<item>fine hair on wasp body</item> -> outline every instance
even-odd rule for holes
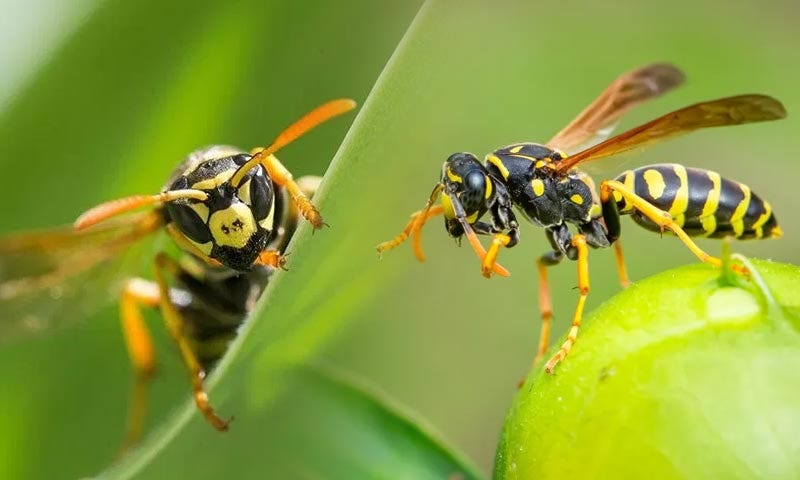
[[[530,223],[543,228],[551,249],[537,260],[542,326],[534,365],[547,353],[552,312],[546,269],[566,258],[577,261],[579,299],[567,337],[557,352],[545,363],[545,371],[552,373],[575,343],[589,286],[587,249],[614,247],[620,281],[624,288],[629,284],[619,240],[621,215],[631,215],[636,223],[650,230],[675,234],[701,261],[719,266],[721,262],[698,247],[690,237],[753,239],[781,237],[781,232],[769,203],[753,193],[747,185],[719,176],[716,172],[674,164],[651,165],[630,170],[597,185],[578,165],[621,153],[698,129],[777,120],[787,115],[779,100],[759,94],[733,96],[694,104],[667,114],[611,138],[606,138],[623,114],[635,106],[668,92],[685,81],[684,73],[670,64],[652,64],[627,72],[616,79],[583,112],[545,144],[523,142],[501,147],[486,156],[483,163],[471,153],[462,152],[451,155],[442,166],[442,174],[423,209],[413,214],[405,229],[398,236],[377,246],[379,253],[395,248],[411,236],[415,256],[423,262],[420,231],[427,220],[441,214],[449,235],[459,238],[465,235],[481,261],[481,273],[488,278],[494,273],[508,277],[508,271],[496,262],[500,247],[512,247],[519,243],[520,233],[515,211],[521,213]],[[491,235],[491,245],[485,250],[476,235]]]
[[[129,411],[123,451],[139,440],[144,424],[149,382],[155,369],[155,351],[142,312],[146,308],[159,307],[169,334],[175,343],[188,370],[196,407],[216,430],[227,430],[229,421],[220,417],[212,406],[203,386],[206,371],[219,359],[260,295],[274,271],[285,266],[285,248],[301,217],[318,229],[325,225],[321,215],[310,199],[319,184],[319,177],[304,177],[296,180],[273,154],[323,122],[355,108],[355,101],[341,98],[322,104],[285,129],[269,146],[246,152],[234,147],[215,145],[192,152],[174,171],[161,192],[154,195],[136,195],[106,202],[88,210],[76,220],[72,232],[44,232],[0,240],[0,252],[4,255],[26,254],[30,250],[44,251],[57,260],[51,271],[35,276],[24,273],[10,279],[0,279],[1,302],[30,297],[55,285],[81,270],[85,272],[147,235],[163,227],[184,253],[178,260],[161,251],[154,259],[154,281],[138,278],[128,279],[123,286],[120,301],[120,315],[125,341],[136,379]],[[118,218],[118,216],[145,207],[151,207],[147,213]]]

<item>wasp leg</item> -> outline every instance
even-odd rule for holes
[[[630,286],[630,282],[620,242],[617,239],[614,243],[615,260],[621,287],[624,289],[628,288]]]
[[[256,260],[255,264],[277,268],[285,269],[286,261],[286,255],[283,255],[279,250],[262,250]]]
[[[290,196],[292,201],[304,218],[311,223],[315,229],[321,228],[325,224],[320,213],[317,209],[305,194],[302,189],[294,180],[292,175],[278,159],[274,155],[270,155],[263,158],[261,161],[262,166],[266,169],[271,179],[278,187],[282,187],[286,189]],[[257,148],[254,153],[259,151]]]
[[[539,281],[539,302],[541,321],[542,321],[536,357],[533,362],[534,367],[540,362],[549,347],[549,339],[552,320],[552,306],[548,278],[548,272],[546,268],[559,264],[563,258],[563,254],[559,251],[551,251],[541,256],[537,261],[537,266]]]
[[[481,268],[483,276],[487,278],[490,278],[495,266],[500,247],[505,247],[512,246],[512,237],[502,233],[495,233],[493,236],[492,242],[483,259]]]
[[[700,261],[721,267],[722,263],[720,259],[712,256],[697,246],[696,244],[677,223],[673,221],[672,216],[667,212],[658,208],[637,195],[623,184],[614,180],[601,181],[601,200],[604,205],[615,202],[613,193],[615,192],[630,203],[639,212],[655,223],[663,230],[667,229],[674,233]],[[736,265],[734,270],[741,274],[747,274],[746,268]]]
[[[395,248],[401,244],[411,235],[414,254],[419,261],[425,261],[424,252],[421,245],[421,230],[427,220],[443,213],[443,207],[440,205],[436,205],[429,208],[417,211],[412,213],[409,221],[403,231],[391,240],[382,243],[377,246],[377,250],[379,254],[391,249]],[[424,217],[421,216],[424,212]]]
[[[150,334],[141,313],[141,307],[158,307],[160,300],[160,295],[156,284],[138,278],[127,281],[121,296],[120,309],[121,324],[129,357],[134,370],[135,380],[127,418],[126,431],[123,443],[120,449],[120,456],[140,440],[146,415],[149,385],[155,371],[155,354]]]
[[[566,339],[559,350],[545,365],[545,371],[552,374],[555,366],[565,358],[576,341],[577,336],[581,323],[585,302],[589,292],[588,251],[585,235],[580,234],[573,236],[572,245],[577,251],[578,277],[578,286],[580,295],[571,326]]]
[[[175,276],[179,275],[182,271],[181,266],[175,261],[162,252],[155,257],[155,275],[159,290],[161,311],[166,325],[169,332],[180,351],[183,360],[189,371],[193,392],[193,397],[198,409],[212,426],[221,432],[227,430],[229,422],[221,419],[210,405],[208,397],[203,387],[203,381],[206,374],[196,357],[184,332],[184,321],[180,313],[169,297],[169,287],[166,281],[165,272]]]

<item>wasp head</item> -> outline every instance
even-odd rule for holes
[[[469,153],[457,153],[450,156],[442,167],[441,183],[443,187],[441,201],[444,208],[445,225],[449,234],[454,237],[460,237],[465,232],[457,216],[462,215],[470,225],[474,223],[488,210],[487,204],[493,192],[493,184],[484,167],[476,157]]]
[[[207,193],[206,200],[182,199],[167,203],[167,214],[176,227],[200,252],[230,268],[240,271],[248,271],[274,234],[276,228],[275,207],[276,200],[272,183],[262,166],[257,165],[249,170],[235,186],[231,181],[234,173],[252,157],[248,153],[229,156],[202,161],[177,177],[167,190],[195,189]]]

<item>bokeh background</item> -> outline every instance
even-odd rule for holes
[[[512,271],[512,278],[484,280],[470,248],[457,248],[436,221],[425,230],[426,264],[416,263],[407,245],[377,260],[372,247],[401,230],[410,212],[422,206],[447,155],[460,150],[480,155],[515,141],[546,141],[621,72],[654,61],[670,61],[686,71],[689,81],[678,90],[631,113],[620,126],[624,129],[695,101],[742,93],[768,93],[784,101],[790,118],[776,123],[704,131],[591,167],[597,180],[644,163],[675,162],[712,169],[747,184],[772,203],[785,234],[781,240],[734,244],[737,252],[793,263],[800,263],[800,217],[795,211],[798,178],[800,82],[798,7],[791,1],[612,2],[430,1],[406,33],[422,2],[194,2],[37,0],[3,5],[0,69],[0,177],[6,185],[0,206],[0,233],[62,225],[93,204],[116,196],[155,191],[186,152],[209,143],[263,144],[301,113],[329,98],[351,95],[364,107],[339,155],[320,204],[332,227],[310,238],[307,231],[293,253],[291,270],[270,293],[264,312],[284,323],[274,338],[277,345],[292,323],[305,322],[307,297],[333,299],[330,313],[312,311],[314,339],[297,360],[312,359],[365,377],[416,411],[483,469],[489,471],[505,412],[534,354],[539,329],[534,261],[548,246],[534,226],[524,226],[520,246],[501,253],[501,262]],[[131,379],[113,302],[84,323],[39,336],[0,345],[0,478],[72,478],[99,472],[113,456],[121,436]],[[185,467],[208,473],[208,464],[237,476],[223,460],[211,460],[202,453],[240,454],[243,476],[247,462],[281,440],[270,435],[270,408],[248,427],[239,414],[252,391],[224,378],[214,392],[221,410],[237,413],[239,433],[219,437],[195,417],[140,478],[168,478],[175,459],[190,454],[204,458]],[[654,235],[624,220],[622,240],[633,280],[695,259],[676,239]],[[152,316],[161,369],[154,386],[151,428],[171,419],[186,404],[186,378],[156,315]],[[350,126],[353,116],[335,120],[287,148],[280,157],[297,175],[324,172]],[[556,334],[564,331],[576,299],[574,265],[564,264],[551,272]],[[611,250],[591,254],[592,288],[588,311],[619,290]],[[253,340],[232,360],[231,375],[266,346]],[[367,104],[366,98],[404,34],[403,42]],[[701,246],[716,253],[719,243],[701,240]]]

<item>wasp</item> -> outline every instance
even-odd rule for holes
[[[698,103],[672,112],[608,139],[620,117],[632,108],[672,90],[685,81],[685,74],[670,64],[652,64],[619,75],[583,112],[545,144],[522,142],[495,149],[482,164],[474,154],[464,152],[452,154],[443,164],[440,178],[423,209],[414,213],[402,233],[377,247],[379,253],[397,247],[410,236],[416,258],[424,262],[420,233],[426,221],[443,214],[446,232],[459,241],[465,236],[481,261],[481,274],[508,276],[510,272],[496,262],[500,247],[512,248],[520,241],[519,225],[515,210],[536,226],[542,227],[551,249],[537,260],[539,302],[542,322],[537,353],[533,364],[538,364],[548,350],[552,313],[547,269],[567,259],[576,261],[579,297],[568,334],[560,349],[545,363],[545,370],[551,374],[575,344],[589,290],[588,249],[614,247],[617,269],[623,288],[630,285],[619,241],[621,215],[630,215],[636,224],[658,233],[672,232],[702,261],[718,266],[721,262],[698,247],[691,237],[754,239],[780,237],[782,233],[769,203],[758,196],[746,185],[720,176],[717,172],[675,164],[650,165],[626,171],[612,179],[601,181],[598,189],[590,176],[577,168],[585,163],[621,153],[699,129],[784,119],[786,111],[777,99],[756,94],[734,96]],[[486,250],[476,235],[491,235],[491,245]]]
[[[222,419],[213,408],[202,384],[206,374],[225,350],[277,268],[285,268],[287,244],[302,216],[317,230],[325,225],[321,215],[310,199],[319,184],[319,177],[303,177],[295,181],[291,174],[273,154],[319,124],[355,108],[355,101],[340,98],[319,106],[288,127],[267,148],[257,148],[248,153],[231,146],[212,146],[190,153],[171,174],[160,194],[136,195],[102,203],[80,215],[71,228],[11,236],[0,241],[0,302],[5,313],[18,311],[16,318],[3,318],[5,335],[44,328],[48,319],[64,312],[40,310],[65,297],[66,280],[89,279],[99,267],[131,248],[134,243],[164,228],[183,253],[178,260],[161,251],[154,258],[154,281],[134,277],[121,284],[120,315],[125,341],[136,379],[131,402],[123,450],[140,439],[145,415],[148,384],[155,370],[155,351],[142,313],[145,308],[158,308],[188,370],[195,404],[207,421],[218,431],[228,430],[229,420]],[[130,213],[149,206],[149,211]]]

